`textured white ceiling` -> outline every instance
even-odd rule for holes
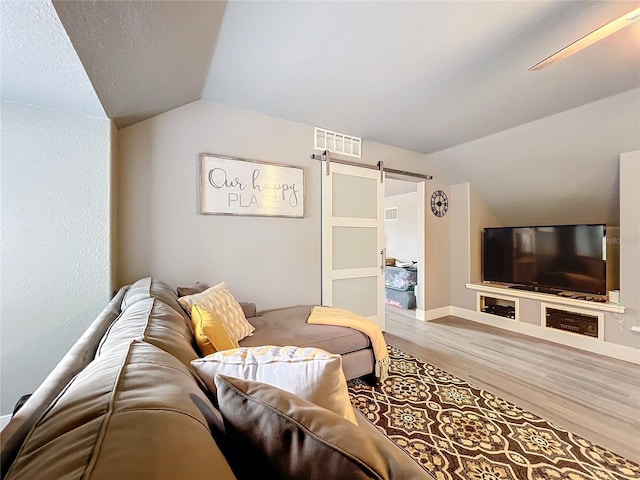
[[[60,110],[85,115],[106,118],[106,114],[78,57],[50,1],[4,1],[0,1],[1,40],[1,92],[2,100]]]
[[[529,72],[528,68],[581,36],[639,5],[635,2],[531,1],[431,1],[423,2],[230,2],[227,7],[203,98],[309,124],[316,125],[424,153],[434,152],[640,86],[640,22],[573,56],[538,72]]]
[[[64,25],[108,115],[121,128],[200,99],[214,49],[219,26],[225,9],[225,2],[215,1],[56,1],[54,5]]]

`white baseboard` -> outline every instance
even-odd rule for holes
[[[511,319],[457,307],[450,306],[451,315],[469,320],[542,339],[568,346],[626,361],[636,364],[640,364],[640,350],[631,347],[615,344],[598,339],[550,328],[518,321]]]
[[[422,318],[417,318],[424,321],[429,321],[450,315],[452,315],[451,311],[452,307],[450,306],[446,306],[424,311],[421,309],[422,314]]]
[[[4,429],[4,428],[9,422],[12,416],[13,415],[4,415],[0,416],[0,430]]]

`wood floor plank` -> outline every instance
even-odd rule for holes
[[[633,461],[640,463],[640,366],[634,364],[452,316],[445,317],[428,322],[415,320],[415,312],[387,306],[385,337],[390,345],[395,346],[431,364],[495,394],[547,420]]]

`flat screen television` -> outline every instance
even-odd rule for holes
[[[568,291],[602,295],[606,294],[606,226],[601,224],[592,225],[574,225],[484,228],[482,242],[482,261],[483,281],[511,284],[538,291],[549,289],[549,294],[558,291]]]

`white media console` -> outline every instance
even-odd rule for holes
[[[625,312],[624,306],[608,302],[576,299],[564,296],[510,288],[505,285],[482,283],[474,284],[468,283],[465,288],[476,291],[476,307],[473,320],[551,341],[636,363],[640,361],[638,350],[608,342],[605,333],[605,322],[610,321],[615,322],[615,317]]]

